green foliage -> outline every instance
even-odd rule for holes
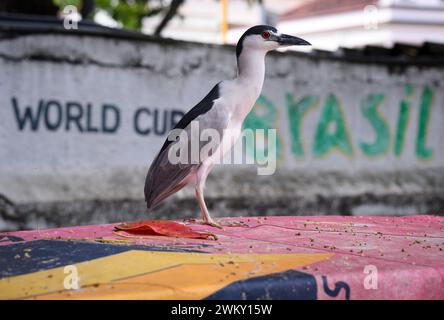
[[[152,8],[149,5],[149,0],[96,0],[96,10],[101,9],[107,12],[112,18],[121,23],[125,27],[131,29],[139,30],[141,28],[141,24],[143,17],[149,16],[160,12],[159,8]]]
[[[75,5],[80,12],[85,1],[94,1],[95,8],[92,12],[88,12],[88,16],[82,18],[92,18],[97,11],[102,10],[106,12],[115,20],[122,24],[123,27],[135,30],[140,30],[143,18],[155,15],[168,10],[169,7],[171,12],[168,12],[169,17],[162,24],[160,29],[163,29],[168,22],[177,12],[178,2],[183,3],[183,1],[162,1],[140,0],[52,0],[54,4],[62,10],[67,5]],[[262,0],[245,0],[250,5],[257,3],[262,3]],[[176,7],[172,11],[169,5],[173,4],[171,7]],[[156,30],[160,35],[160,30]]]
[[[73,5],[79,8],[81,4],[81,0],[53,0],[53,3],[57,6],[62,9],[66,6],[69,5]]]
[[[157,14],[167,7],[167,6],[154,7],[149,4],[150,0],[95,0],[95,8],[91,15],[100,10],[107,12],[112,18],[121,23],[123,27],[136,30],[140,30],[143,18],[149,16]],[[62,11],[64,6],[69,5],[74,5],[80,10],[82,4],[82,0],[52,0]]]

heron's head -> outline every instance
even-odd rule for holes
[[[240,38],[237,44],[236,53],[238,58],[243,51],[243,50],[248,49],[262,50],[262,51],[266,52],[282,47],[297,45],[312,45],[308,42],[300,38],[293,36],[280,33],[277,29],[271,26],[263,25],[258,25],[248,29]]]

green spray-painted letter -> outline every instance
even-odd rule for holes
[[[403,99],[400,104],[399,114],[398,118],[396,136],[395,135],[394,153],[398,158],[401,154],[403,149],[405,139],[406,129],[408,125],[409,121],[410,107],[410,101]],[[410,85],[405,85],[405,93],[406,97],[411,97],[413,94],[413,87]]]
[[[276,123],[277,119],[277,110],[273,103],[264,97],[260,96],[257,101],[252,111],[248,115],[245,120],[243,124],[243,129],[253,129],[251,130],[262,129],[266,130],[269,129],[276,129],[277,127]],[[246,151],[249,156],[259,161],[263,161],[266,159],[256,159],[261,154],[265,154],[262,152],[256,152],[254,143],[247,143],[246,147]],[[276,160],[280,159],[281,155],[281,145],[279,137],[279,132],[278,130],[276,142],[272,141],[268,141],[269,146],[266,148],[276,148]],[[264,152],[271,150],[263,150]]]
[[[349,137],[344,117],[336,96],[330,93],[322,110],[321,116],[315,135],[314,147],[313,151],[315,157],[319,157],[327,153],[331,148],[336,148],[348,156],[353,156],[353,149]]]
[[[433,157],[433,150],[427,147],[426,145],[428,129],[428,125],[430,116],[433,94],[430,88],[425,87],[422,94],[421,98],[421,102],[420,106],[418,124],[418,131],[416,143],[416,154],[418,158],[424,159],[428,159]]]
[[[389,126],[381,115],[378,111],[378,108],[384,99],[384,94],[370,94],[364,101],[361,110],[363,114],[367,119],[370,123],[373,128],[376,135],[375,141],[371,143],[360,142],[360,147],[363,153],[368,156],[377,156],[385,153],[389,147],[390,137],[390,133]]]
[[[288,112],[290,129],[291,141],[291,150],[293,154],[300,157],[304,155],[304,149],[301,135],[302,125],[303,118],[307,111],[317,103],[318,99],[316,96],[310,95],[302,97],[299,101],[295,102],[292,94],[287,94],[286,98],[287,102],[287,108]]]

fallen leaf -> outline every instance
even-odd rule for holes
[[[115,226],[116,231],[115,234],[120,235],[122,231],[131,235],[139,236],[152,235],[183,238],[204,239],[217,240],[217,236],[211,233],[199,232],[194,231],[189,227],[183,224],[177,222],[166,220],[145,220],[141,221],[124,223]]]

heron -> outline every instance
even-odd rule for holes
[[[207,177],[214,165],[225,153],[231,149],[241,134],[242,126],[244,120],[253,107],[261,92],[265,76],[265,57],[268,52],[281,47],[311,45],[307,41],[301,38],[281,33],[274,27],[266,25],[259,25],[249,28],[240,38],[236,46],[237,68],[237,74],[235,78],[217,83],[206,96],[183,116],[171,131],[151,165],[146,176],[144,191],[147,208],[151,210],[168,197],[177,192],[187,185],[193,185],[195,189],[195,196],[200,209],[201,218],[199,222],[208,225],[221,228],[223,223],[217,221],[211,217],[204,199],[204,188]],[[221,137],[218,143],[213,146],[206,156],[201,156],[198,161],[185,161],[185,163],[177,163],[170,160],[172,148],[186,138],[176,135],[172,137],[171,133],[182,130],[187,133],[188,144],[201,137],[190,136],[192,124],[198,124],[199,130],[212,129],[217,131]],[[204,142],[198,141],[198,152],[205,146]]]

